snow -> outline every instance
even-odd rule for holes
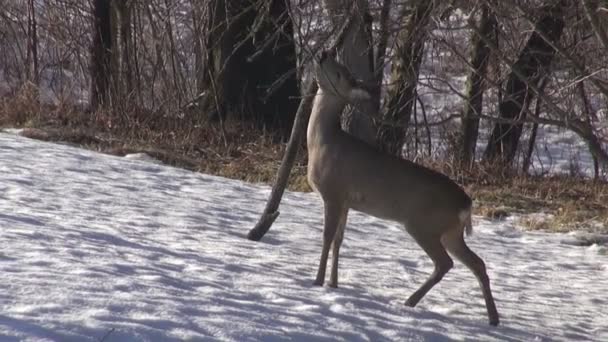
[[[322,205],[317,195],[287,192],[281,207],[282,214],[262,242],[251,242],[244,237],[256,222],[269,193],[269,187],[189,172],[140,160],[104,155],[68,146],[30,140],[13,134],[0,133],[0,341],[156,341],[187,340],[222,341],[326,341],[333,340],[366,341],[416,340],[421,341],[467,340],[500,341],[608,340],[608,257],[604,246],[578,246],[572,242],[572,235],[520,231],[511,220],[496,223],[475,218],[475,233],[467,242],[486,262],[501,319],[500,327],[489,327],[479,287],[471,273],[459,262],[416,308],[407,308],[403,302],[426,278],[432,269],[431,262],[399,225],[351,212],[341,253],[340,289],[312,286],[321,247]]]

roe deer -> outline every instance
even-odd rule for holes
[[[406,302],[408,306],[414,307],[424,296],[454,265],[446,250],[463,263],[474,273],[482,289],[490,324],[498,326],[499,320],[484,262],[466,246],[463,232],[471,233],[471,212],[472,200],[460,187],[445,175],[403,159],[381,152],[341,130],[340,115],[345,104],[369,99],[369,93],[359,87],[347,69],[323,52],[315,64],[315,74],[319,89],[316,95],[307,131],[308,163],[308,181],[314,190],[320,194],[324,203],[324,221],[323,244],[318,272],[314,284],[320,286],[324,283],[329,251],[332,246],[332,265],[329,286],[338,287],[338,259],[348,212],[350,208],[381,218],[396,221],[404,225],[406,230],[434,262],[434,271],[419,289],[412,294]]]

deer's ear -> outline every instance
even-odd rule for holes
[[[367,91],[363,89],[359,88],[352,88],[349,94],[350,99],[353,101],[370,100],[371,98],[371,94]]]

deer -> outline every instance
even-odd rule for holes
[[[324,286],[329,251],[332,250],[332,261],[329,287],[338,287],[338,272],[339,252],[343,239],[348,213],[350,209],[380,218],[400,223],[433,262],[434,270],[428,278],[404,303],[413,308],[444,276],[453,266],[452,255],[473,272],[482,290],[490,325],[498,326],[499,319],[484,261],[466,246],[464,234],[472,234],[472,200],[459,185],[443,174],[402,158],[383,152],[342,130],[340,116],[346,104],[356,105],[361,101],[368,101],[372,95],[359,84],[345,67],[324,51],[315,60],[313,70],[318,87],[314,100],[307,130],[307,146],[308,152],[307,179],[313,190],[319,194],[323,202],[324,214],[323,238],[320,261],[314,285]]]

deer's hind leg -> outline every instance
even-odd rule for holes
[[[432,260],[434,264],[434,270],[427,280],[409,297],[405,304],[408,306],[414,307],[426,294],[434,286],[441,281],[443,277],[453,266],[453,262],[452,260],[441,243],[440,237],[436,234],[428,234],[428,231],[417,229],[406,229],[418,244]]]
[[[448,232],[442,236],[442,242],[449,252],[471,270],[477,279],[482,290],[488,315],[490,325],[495,326],[499,324],[499,317],[491,291],[489,278],[487,274],[485,264],[482,259],[469,249],[464,240],[464,237],[461,230],[454,230]]]
[[[322,286],[324,283],[327,264],[328,254],[340,225],[344,213],[347,209],[342,201],[330,201],[324,200],[324,220],[323,243],[319,266],[316,278],[313,285]],[[337,273],[337,261],[335,261],[336,271]],[[333,275],[333,268],[332,273]]]

